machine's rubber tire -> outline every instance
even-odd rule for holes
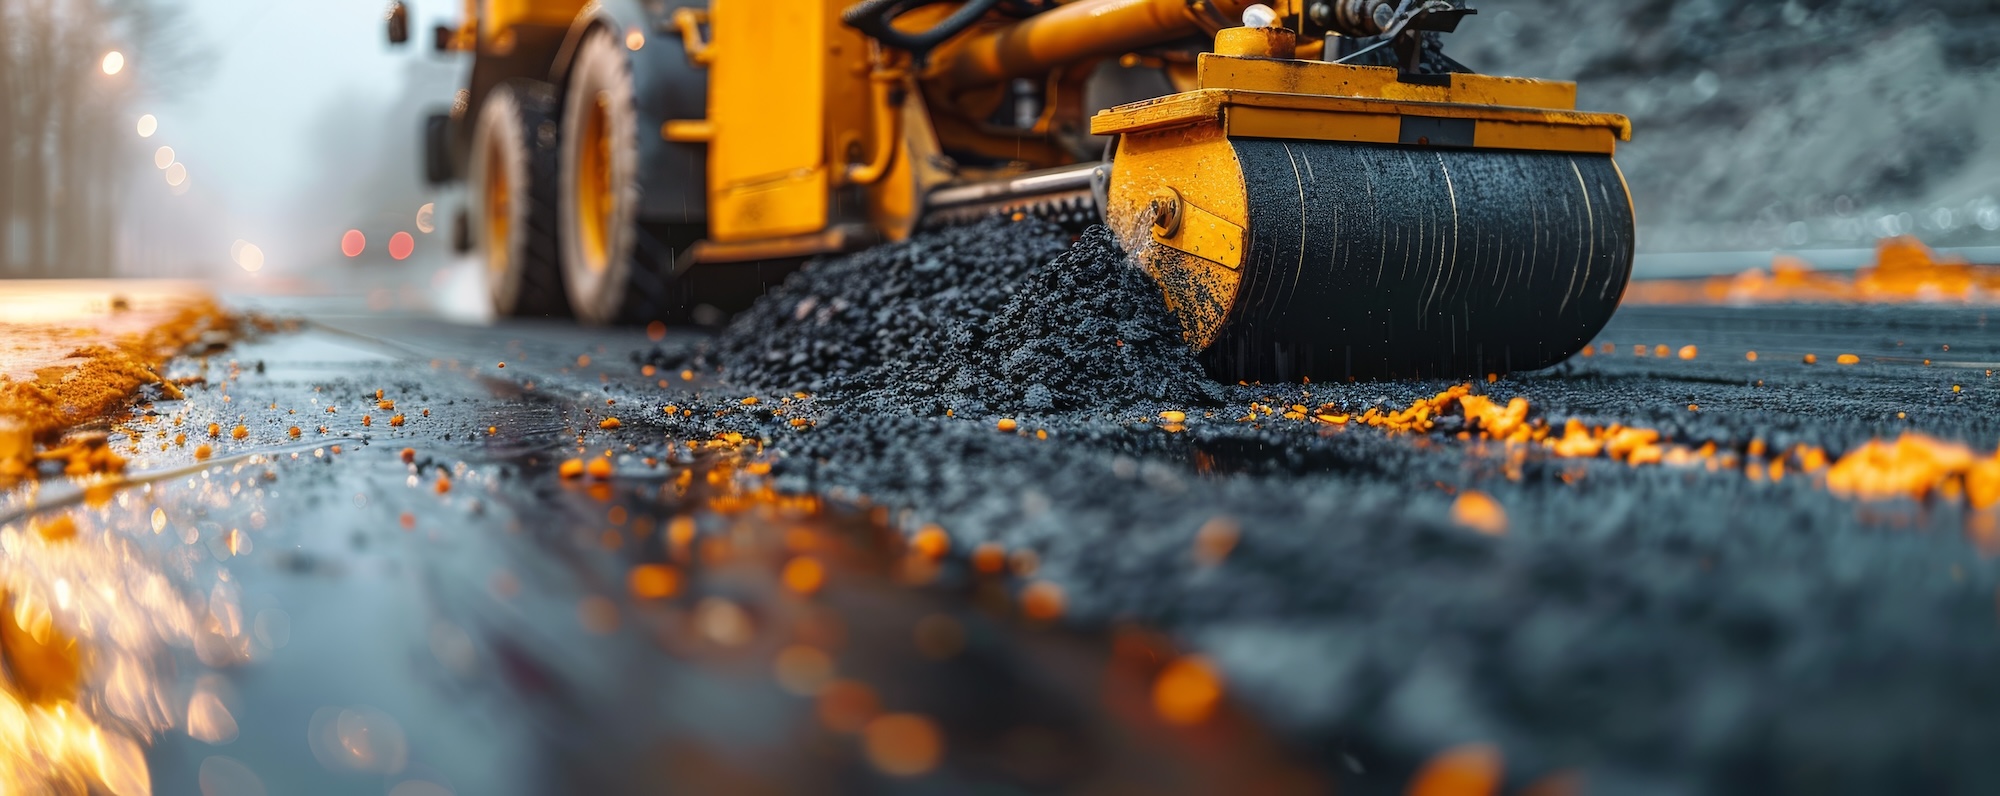
[[[487,96],[475,124],[469,160],[467,231],[472,250],[486,265],[492,303],[497,315],[567,317],[571,313],[558,262],[556,203],[557,183],[555,97],[553,86],[537,81],[516,78],[497,85]]]
[[[676,290],[677,263],[704,231],[703,225],[643,223],[638,217],[640,175],[634,88],[625,46],[604,29],[596,29],[585,35],[570,68],[562,116],[559,212],[562,274],[575,315],[587,323],[602,324],[684,320],[690,310],[684,290]]]

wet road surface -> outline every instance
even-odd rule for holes
[[[0,501],[12,623],[47,648],[74,637],[77,677],[40,677],[124,753],[75,756],[75,781],[136,776],[139,747],[156,793],[953,792],[1399,792],[1456,775],[1502,781],[1507,792],[1972,792],[2000,777],[1984,751],[2000,733],[1993,514],[1954,500],[1863,502],[1830,495],[1822,479],[1771,468],[1801,444],[1838,453],[1912,429],[1992,451],[2000,342],[1980,309],[1634,308],[1620,313],[1589,358],[1480,389],[1529,399],[1537,416],[1649,427],[1689,449],[1716,442],[1722,455],[1658,467],[1518,454],[1478,438],[1235,418],[1236,406],[1165,428],[1151,417],[1108,417],[1050,435],[996,434],[987,419],[873,418],[862,432],[898,434],[899,445],[860,445],[838,410],[766,395],[810,424],[765,441],[727,433],[741,389],[641,363],[701,338],[528,323],[479,328],[423,318],[321,315],[306,307],[298,326],[168,370],[206,383],[114,423],[113,445],[138,444],[122,489],[46,481]],[[1408,405],[1449,383],[1269,387],[1280,407],[1301,393],[1348,407]],[[1503,507],[1497,527],[1457,499],[1475,489]],[[719,416],[659,421],[670,402]],[[44,531],[67,516],[75,535]]]

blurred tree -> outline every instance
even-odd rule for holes
[[[128,165],[141,150],[127,123],[134,98],[184,88],[204,62],[185,34],[178,7],[165,0],[8,0],[0,3],[0,275],[46,277],[108,275],[117,256],[114,233]],[[120,51],[125,67],[110,75],[103,68],[106,53]]]

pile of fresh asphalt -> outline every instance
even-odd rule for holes
[[[725,429],[767,436],[781,488],[865,498],[948,528],[959,553],[988,541],[1038,554],[1037,578],[1062,587],[1068,620],[1081,629],[1127,620],[1163,629],[1222,667],[1230,694],[1275,726],[1349,792],[1398,793],[1425,758],[1458,743],[1492,743],[1505,755],[1510,790],[1556,772],[1580,773],[1590,793],[1983,792],[2000,786],[1987,746],[2000,736],[2000,633],[1993,604],[2000,572],[1959,534],[1981,520],[1953,503],[1861,505],[1834,498],[1808,479],[1527,456],[1444,433],[1414,436],[1279,420],[1239,422],[1250,403],[1401,407],[1444,383],[1214,386],[1202,378],[1153,288],[1095,231],[1075,242],[1054,228],[995,220],[808,266],[717,338],[695,347],[652,351],[651,363],[708,367],[718,383],[656,398],[702,411],[649,422],[684,438]],[[2000,421],[1964,401],[1993,401],[1993,384],[1950,390],[1974,373],[1886,361],[1837,372],[1768,351],[1761,364],[1729,351],[1691,361],[1599,358],[1481,387],[1499,397],[1528,396],[1543,416],[1656,427],[1676,439],[1741,451],[1752,439],[1822,445],[1836,454],[1864,439],[1916,429],[1990,448],[2000,437]],[[1885,324],[1918,345],[1944,341],[1967,362],[2000,356],[1976,311],[1903,311]],[[1449,520],[1453,495],[1471,488],[1493,494],[1509,515],[1505,536],[1481,536]],[[1854,333],[1842,319],[1800,311],[1795,323],[1767,324],[1773,347]],[[1222,565],[1201,565],[1192,553],[1196,529],[1216,518],[1241,527],[1240,542]],[[740,397],[811,394],[783,416]],[[1185,429],[1168,429],[1154,417],[1163,408],[1187,411]],[[1644,316],[1606,334],[1645,335]],[[1000,416],[1017,419],[1017,432],[996,431]]]
[[[813,264],[734,320],[705,356],[733,384],[782,391],[803,390],[831,402],[887,412],[978,417],[993,413],[1040,414],[1088,409],[1128,410],[1143,403],[1218,404],[1223,397],[1179,339],[1179,327],[1148,278],[1130,265],[1104,228],[1093,227],[1074,242],[1061,228],[1035,220],[995,220],[949,228],[899,244]]]

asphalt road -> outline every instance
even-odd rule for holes
[[[1831,495],[1820,478],[1747,467],[1752,448],[1844,450],[1912,430],[1993,450],[2000,341],[1980,308],[1627,308],[1599,338],[1615,352],[1479,387],[1496,398],[1528,397],[1537,417],[1652,427],[1674,442],[1741,454],[1724,467],[1555,459],[1456,436],[1236,417],[1249,397],[1397,408],[1448,383],[1236,387],[1224,405],[1167,429],[1148,413],[1048,419],[1002,435],[988,418],[874,414],[766,393],[760,407],[707,371],[641,370],[702,338],[535,323],[471,326],[418,317],[323,314],[306,305],[300,325],[170,369],[207,385],[116,424],[115,445],[143,433],[130,487],[108,498],[54,482],[0,501],[0,519],[17,527],[69,512],[90,552],[22,575],[48,589],[67,576],[115,580],[145,598],[109,603],[139,630],[83,629],[80,644],[172,722],[146,751],[155,793],[948,792],[1402,792],[1441,751],[1476,773],[1496,753],[1507,793],[1991,792],[2000,774],[1988,751],[2000,734],[2000,572],[1981,549],[1992,519],[1953,500],[1861,502]],[[1474,489],[1504,506],[1504,533],[1480,533],[1452,514],[1455,498]],[[562,477],[570,457],[611,461],[610,478]],[[131,699],[107,690],[94,705],[126,717]],[[741,444],[715,438],[733,427],[754,431]]]

